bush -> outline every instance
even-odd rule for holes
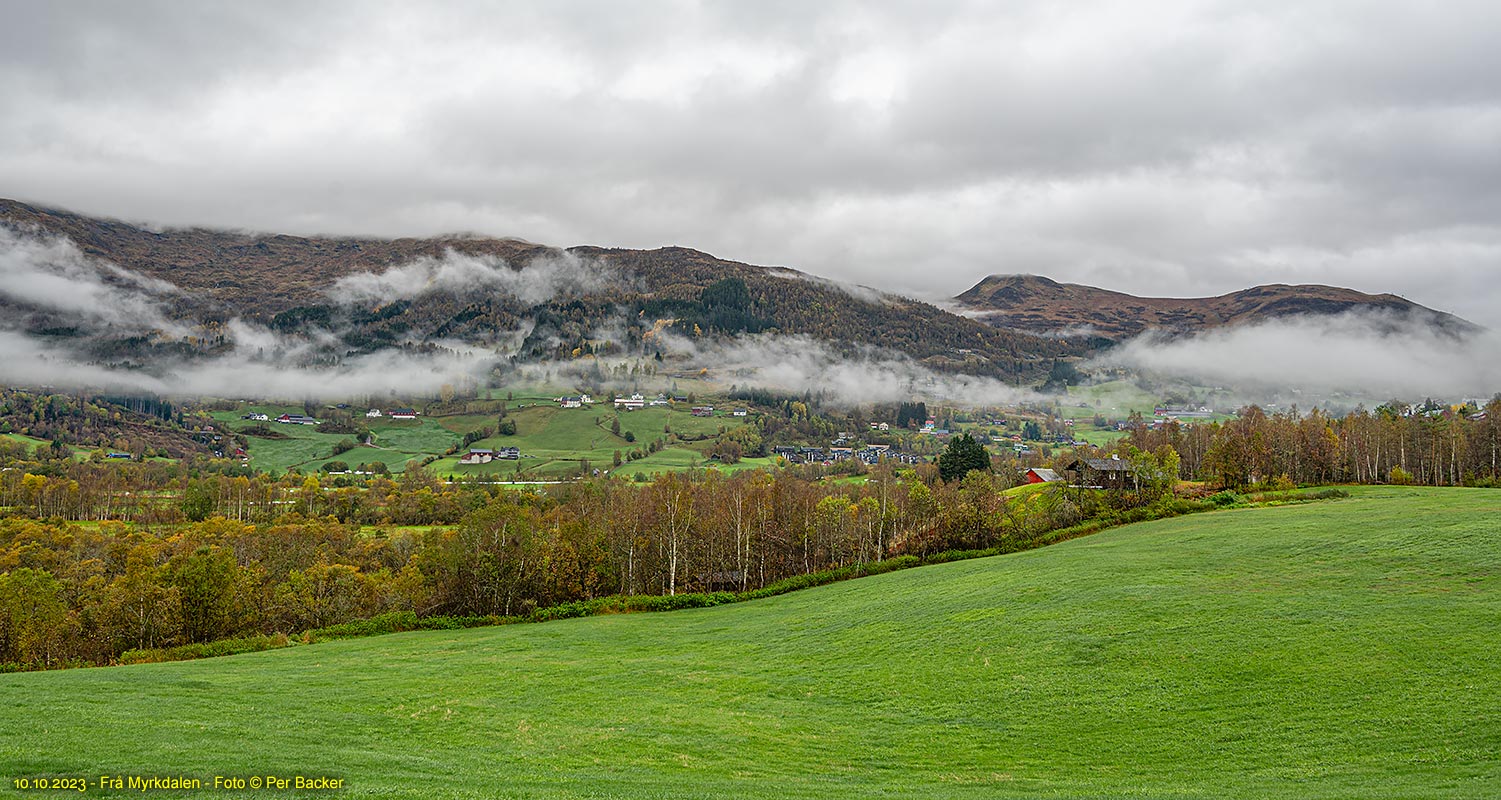
[[[1207,497],[1207,501],[1218,507],[1226,507],[1244,503],[1244,498],[1240,495],[1230,490],[1226,490]]]
[[[261,651],[286,647],[294,643],[286,636],[280,633],[268,636],[264,635],[184,645],[177,647],[127,650],[117,659],[120,664],[154,663],[197,659]]]

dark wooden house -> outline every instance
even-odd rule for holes
[[[1129,463],[1118,458],[1086,458],[1076,459],[1062,469],[1071,486],[1112,490],[1127,490],[1135,487],[1135,477]]]

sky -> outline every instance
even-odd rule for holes
[[[1324,283],[1395,294],[1501,328],[1501,20],[1501,4],[1490,2],[1008,2],[1004,3],[598,2],[43,3],[0,0],[0,195],[158,226],[203,225],[288,233],[402,236],[475,231],[558,245],[689,246],[738,261],[783,266],[931,300],[954,295],[988,274],[1032,273],[1144,295],[1214,295],[1261,283]]]

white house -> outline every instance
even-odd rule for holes
[[[372,408],[366,412],[366,418],[378,418],[382,416],[382,411],[377,408]]]

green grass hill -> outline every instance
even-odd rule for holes
[[[1082,797],[1495,797],[1501,789],[1501,491],[1384,488],[1355,490],[1350,500],[1219,512],[1130,526],[1036,551],[904,571],[726,607],[461,631],[400,634],[200,661],[0,676],[0,795],[17,776],[131,774],[339,776],[357,797]]]

